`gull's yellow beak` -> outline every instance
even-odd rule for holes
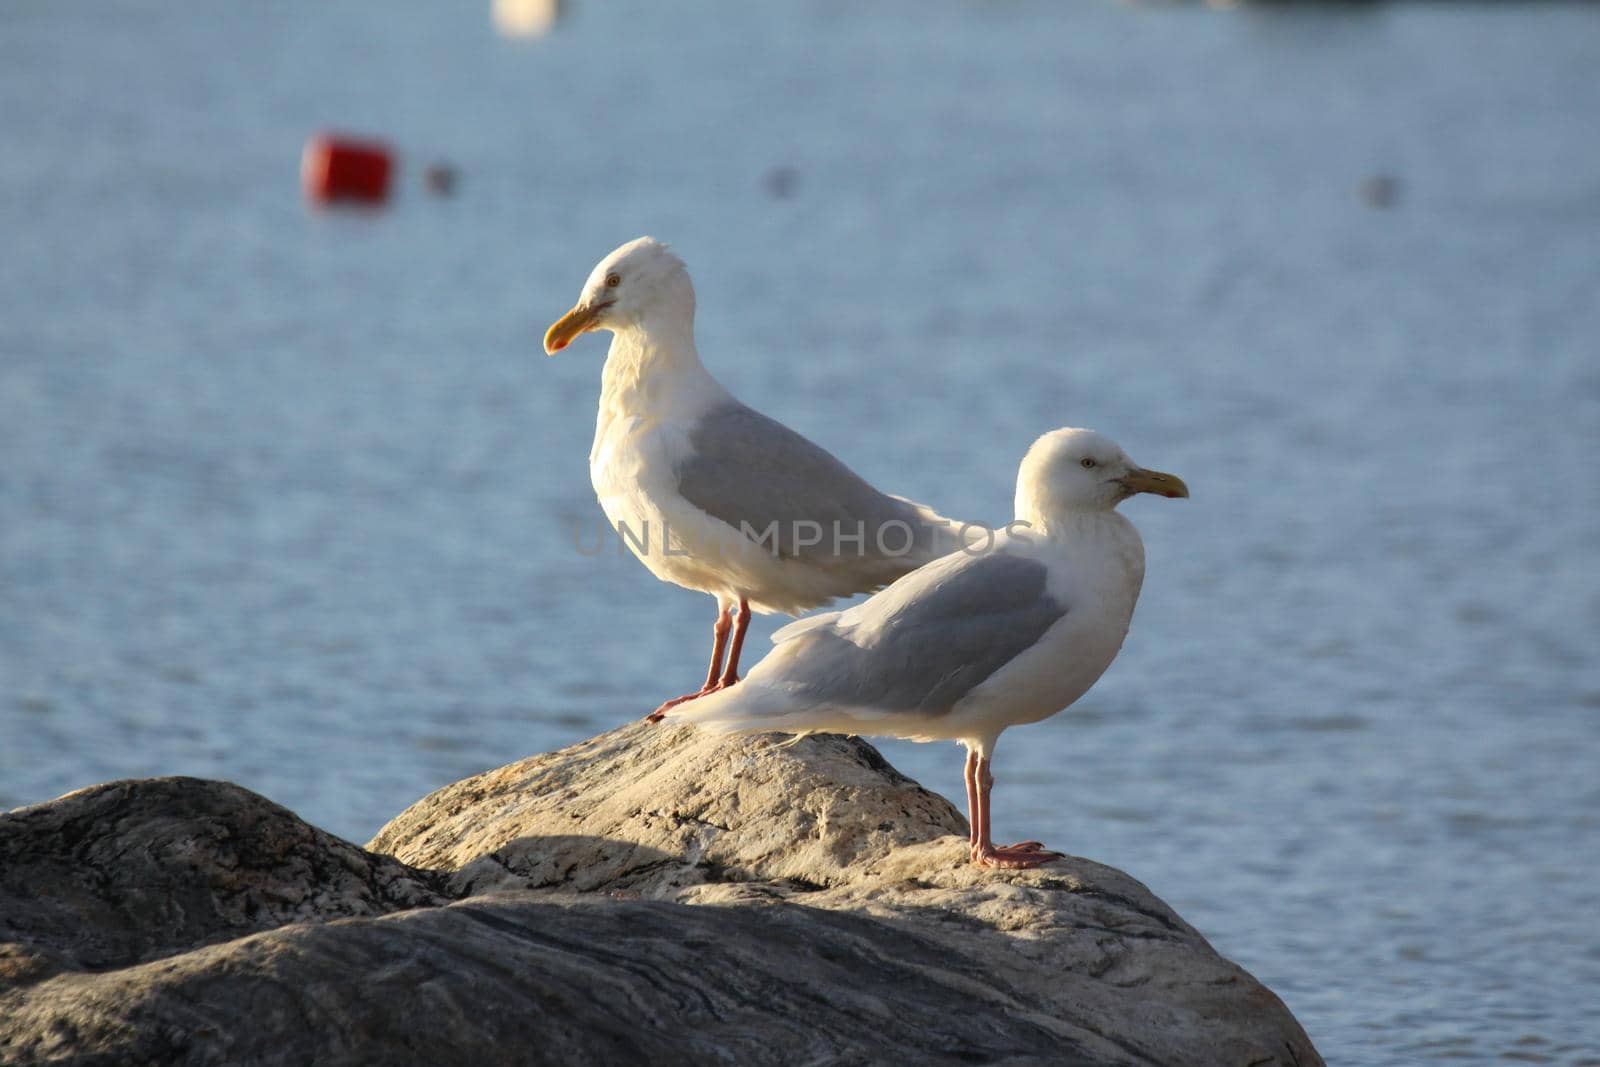
[[[575,338],[582,333],[596,328],[596,320],[600,314],[609,304],[601,302],[590,305],[580,305],[575,307],[550,326],[544,337],[544,347],[547,354],[552,355],[566,347]]]
[[[1121,480],[1131,493],[1151,493],[1170,498],[1186,498],[1190,495],[1187,487],[1181,479],[1174,475],[1135,467]]]

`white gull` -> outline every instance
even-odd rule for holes
[[[1143,580],[1145,551],[1135,526],[1114,509],[1135,492],[1186,498],[1188,488],[1176,476],[1139,468],[1110,440],[1094,431],[1066,428],[1043,435],[1028,451],[1018,473],[1014,521],[987,552],[957,552],[922,568],[854,607],[807,618],[783,628],[772,637],[776,647],[736,689],[668,710],[665,716],[720,732],[834,732],[962,742],[968,750],[965,772],[972,862],[987,866],[1030,867],[1059,857],[1035,841],[995,847],[990,824],[991,753],[1003,729],[1051,717],[1081,697],[1108,668],[1123,644]]]
[[[710,667],[701,690],[667,702],[652,713],[733,685],[751,612],[797,614],[840,597],[871,591],[960,546],[957,526],[920,504],[879,492],[821,447],[736,400],[701,364],[694,338],[695,293],[685,266],[664,244],[644,236],[612,251],[591,272],[573,309],[548,328],[544,348],[553,355],[587,330],[608,330],[614,335],[605,365],[590,466],[591,480],[605,514],[636,556],[660,579],[712,595],[718,600]]]

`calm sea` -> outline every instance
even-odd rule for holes
[[[573,537],[600,521],[585,469],[604,340],[589,337],[548,361],[538,341],[604,251],[643,232],[674,242],[698,280],[702,355],[735,393],[828,446],[876,484],[966,518],[1007,519],[1016,462],[1034,435],[1060,425],[1093,425],[1192,486],[1192,501],[1131,501],[1150,555],[1146,589],[1124,655],[1080,706],[1002,739],[996,758],[999,833],[1030,837],[1128,869],[1285,998],[1332,1063],[1600,1062],[1600,572],[1600,6],[1422,4],[1223,11],[1082,1],[729,4],[582,1],[547,39],[500,39],[483,5],[150,2],[10,3],[0,9],[0,808],[34,802],[107,778],[184,773],[236,780],[357,841],[435,786],[623,723],[700,679],[711,601],[657,582],[629,557],[579,555]],[[402,155],[398,198],[378,213],[308,211],[296,187],[301,144],[325,126],[386,137]],[[934,788],[960,796],[959,749],[887,743],[889,758]],[[419,177],[435,161],[459,168],[456,196],[430,196]]]

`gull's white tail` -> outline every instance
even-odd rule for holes
[[[815,727],[790,725],[789,720],[805,711],[784,689],[761,680],[748,678],[730,688],[685,702],[667,710],[665,716],[668,721],[689,723],[717,734],[730,734],[744,732],[811,732]]]

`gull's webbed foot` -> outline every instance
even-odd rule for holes
[[[1024,869],[1039,866],[1057,859],[1064,858],[1064,854],[1046,849],[1038,841],[1028,841],[1006,846],[977,846],[972,849],[972,862],[978,865],[1006,869]]]
[[[716,691],[718,687],[714,685],[705,687],[698,691],[666,701],[645,717],[645,721],[653,723],[660,723],[668,710],[679,705]]]
[[[695,692],[681,696],[665,702],[644,718],[646,722],[660,723],[668,710],[681,704],[730,687],[739,680],[736,676],[731,679],[723,678]]]

